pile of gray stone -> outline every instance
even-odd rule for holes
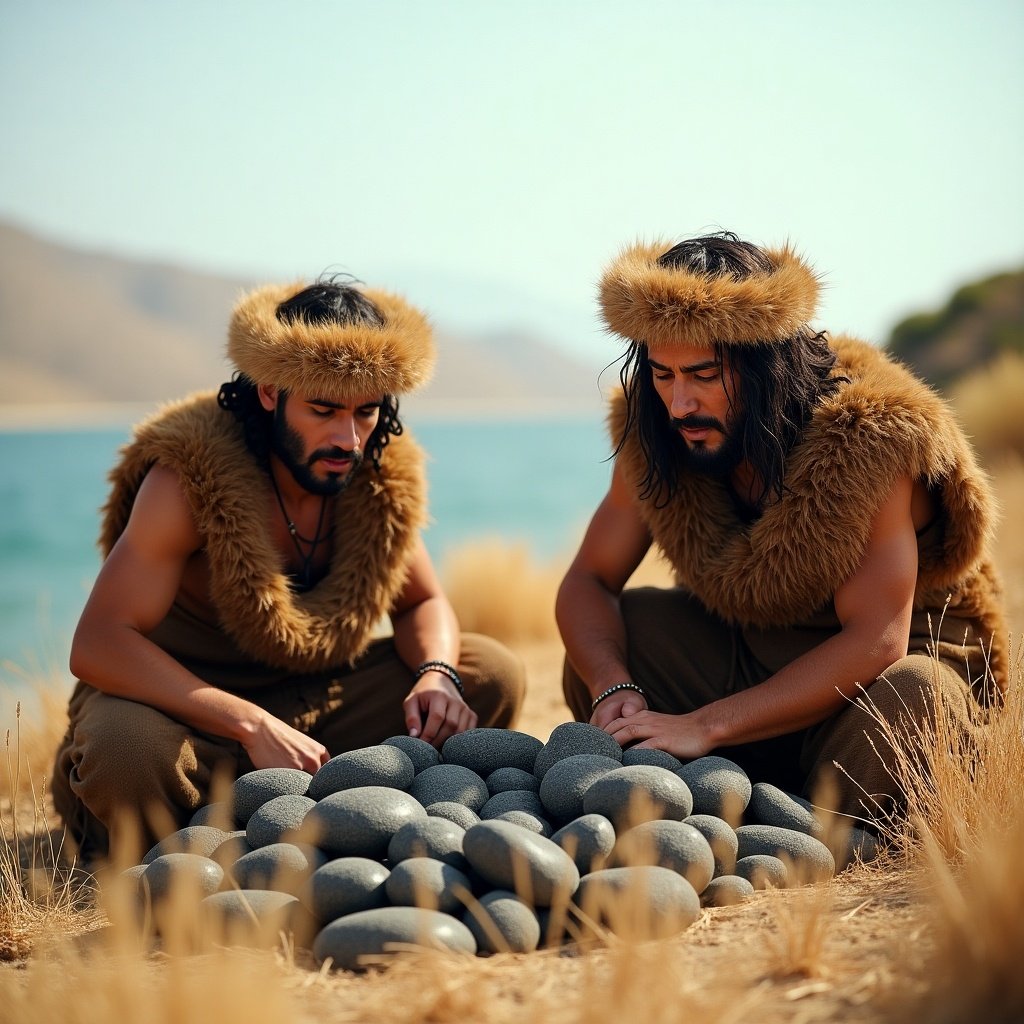
[[[160,842],[127,875],[150,906],[155,908],[185,881],[202,895],[202,909],[224,921],[275,920],[309,945],[317,959],[347,969],[398,945],[432,946],[471,953],[525,952],[606,929],[662,936],[682,931],[700,915],[701,907],[734,904],[766,886],[785,887],[827,877],[854,859],[874,856],[872,837],[859,829],[847,830],[841,852],[824,842],[823,825],[809,803],[764,783],[753,784],[738,765],[713,755],[684,764],[660,750],[622,750],[610,736],[586,723],[566,723],[555,728],[546,744],[525,732],[476,728],[447,739],[440,752],[422,740],[403,736],[334,757],[314,775],[294,769],[261,769],[235,780],[229,801],[201,808],[187,827]]]

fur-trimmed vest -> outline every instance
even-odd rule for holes
[[[698,597],[708,609],[739,626],[772,627],[795,625],[825,606],[862,562],[874,516],[900,476],[925,481],[937,505],[939,526],[920,540],[915,607],[942,613],[949,598],[948,615],[970,620],[986,644],[992,643],[991,666],[999,684],[1004,686],[1006,633],[998,579],[987,553],[995,520],[995,503],[987,482],[963,434],[943,401],[928,387],[872,346],[849,337],[830,340],[838,359],[835,372],[849,378],[834,395],[822,401],[787,461],[783,496],[750,525],[742,522],[724,485],[702,474],[681,473],[672,501],[658,509],[654,499],[636,500],[640,515],[675,572],[678,584]],[[618,457],[638,493],[647,465],[634,430],[629,432]],[[613,442],[619,443],[625,420],[625,402],[621,392],[614,397],[609,421]]]
[[[205,393],[170,405],[140,425],[110,476],[113,488],[105,508],[100,545],[105,556],[123,531],[142,479],[156,462],[177,472],[203,542],[209,565],[211,598],[219,614],[220,625],[244,653],[267,665],[293,672],[312,672],[353,661],[366,649],[376,626],[398,596],[426,509],[422,451],[407,434],[391,439],[378,472],[367,464],[335,502],[334,523],[335,547],[327,575],[311,590],[300,595],[291,590],[266,522],[267,475],[245,447],[241,428],[231,414],[218,408],[215,393]]]

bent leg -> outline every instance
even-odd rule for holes
[[[70,723],[55,760],[53,799],[73,839],[79,844],[84,859],[100,856],[130,840],[136,828],[144,851],[169,832],[184,826],[193,812],[207,801],[212,774],[219,763],[234,772],[237,764],[236,744],[200,735],[148,705],[111,696],[79,682],[69,705]]]

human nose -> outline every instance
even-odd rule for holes
[[[691,384],[683,377],[677,376],[673,383],[670,411],[673,418],[680,419],[697,411],[698,403]]]
[[[353,415],[345,411],[341,411],[333,420],[333,428],[331,436],[331,443],[336,447],[352,452],[360,447],[360,440]]]

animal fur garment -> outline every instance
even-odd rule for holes
[[[336,498],[333,525],[335,545],[328,574],[310,591],[298,595],[290,589],[282,560],[272,542],[266,520],[269,480],[245,446],[240,424],[219,406],[213,392],[176,402],[140,425],[110,477],[114,487],[105,508],[100,546],[106,556],[126,526],[139,485],[154,463],[175,471],[181,482],[209,561],[211,597],[223,626],[246,654],[270,666],[302,673],[350,663],[366,649],[381,618],[385,616],[406,580],[406,568],[427,513],[422,451],[407,433],[391,439],[377,472],[365,462],[348,488]]]
[[[379,308],[385,319],[384,325],[291,322],[283,323],[275,316],[278,305],[297,294],[305,285],[295,284],[288,286],[271,285],[258,288],[240,299],[233,312],[229,328],[228,355],[240,371],[255,383],[273,385],[298,395],[340,401],[355,397],[405,394],[425,384],[433,372],[435,353],[431,327],[425,315],[399,297],[385,291],[364,289],[364,294]]]
[[[920,546],[914,608],[934,610],[937,622],[949,599],[948,614],[974,622],[977,635],[992,643],[991,667],[1000,686],[1005,686],[1007,631],[1002,609],[1000,584],[989,554],[997,508],[986,477],[947,405],[923,383],[868,343],[840,336],[830,342],[838,357],[835,373],[851,379],[818,405],[802,437],[788,457],[783,496],[748,527],[741,521],[723,484],[703,474],[680,473],[672,500],[659,509],[656,498],[637,500],[640,515],[672,566],[679,584],[726,621],[744,626],[765,627],[794,625],[826,605],[862,562],[873,521],[883,501],[903,475],[925,482],[938,506],[941,527],[933,544]],[[626,438],[618,457],[638,494],[648,467],[634,429]],[[609,421],[613,442],[619,443],[625,424],[625,398],[620,392],[613,398]]]
[[[815,315],[820,283],[810,266],[788,247],[765,251],[775,268],[769,273],[755,273],[741,279],[725,274],[709,276],[683,269],[657,265],[658,257],[671,248],[672,242],[658,241],[650,244],[638,243],[625,248],[606,270],[600,282],[599,296],[605,324],[612,333],[652,346],[733,344],[779,342],[791,337]]]

